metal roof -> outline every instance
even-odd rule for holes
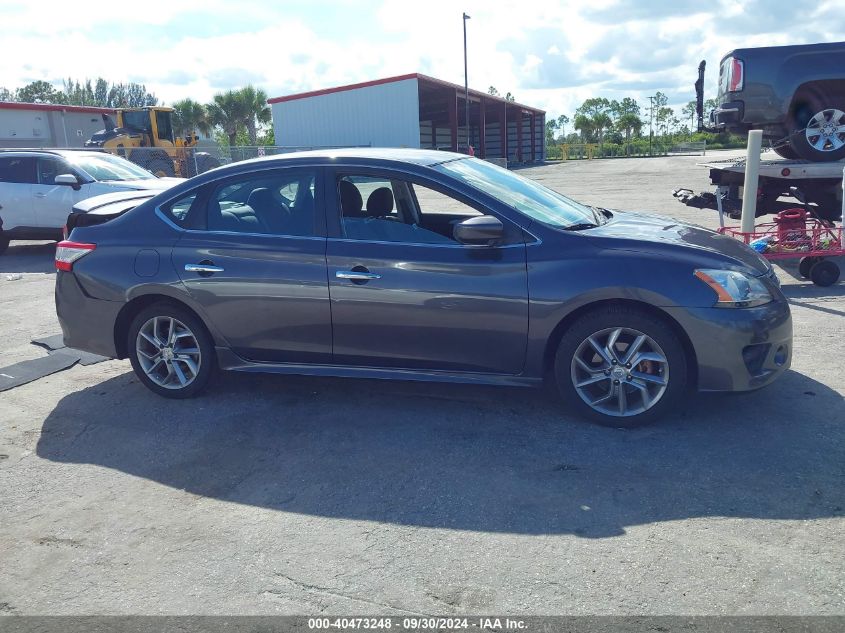
[[[437,86],[454,89],[461,93],[465,92],[463,86],[418,73],[411,73],[390,77],[307,92],[281,96],[268,99],[269,104],[309,98],[322,95],[359,89],[383,84],[415,79],[422,83]],[[469,93],[471,97],[500,102],[529,111],[544,114],[544,110],[511,101],[479,91],[470,89]]]
[[[49,111],[60,111],[101,114],[114,114],[116,110],[109,108],[98,107],[92,106],[82,106],[40,103],[12,102],[0,101],[0,110],[26,110]]]

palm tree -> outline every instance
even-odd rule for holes
[[[582,138],[582,142],[588,142],[593,134],[593,122],[591,118],[582,114],[576,114],[574,122],[574,129],[580,131]]]
[[[257,124],[266,124],[270,122],[271,118],[271,110],[267,102],[267,95],[264,90],[248,85],[239,91],[242,102],[245,109],[245,117],[243,121],[248,133],[251,146],[257,144]]]
[[[230,147],[236,145],[236,139],[238,132],[245,124],[248,110],[244,102],[240,91],[230,90],[214,95],[212,102],[206,106],[211,124],[220,127],[228,137]]]
[[[603,144],[604,132],[612,126],[613,122],[609,115],[605,112],[599,112],[593,116],[592,121],[593,129],[598,133],[598,141],[600,148]]]
[[[204,135],[208,136],[211,129],[211,125],[206,107],[202,104],[189,98],[187,98],[174,103],[173,123],[174,131],[179,136],[190,134],[197,130]]]
[[[642,127],[643,123],[637,114],[631,112],[620,115],[616,122],[617,129],[625,133],[626,141],[626,155],[630,153],[630,139],[633,132],[638,134]]]

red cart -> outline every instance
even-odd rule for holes
[[[837,264],[826,258],[845,255],[845,241],[843,237],[843,228],[829,221],[814,217],[811,211],[806,208],[788,209],[777,214],[773,222],[755,225],[753,232],[744,232],[738,227],[721,226],[718,232],[741,240],[769,260],[800,259],[799,268],[800,274],[819,286],[830,286],[839,280],[840,270]]]

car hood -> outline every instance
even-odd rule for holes
[[[158,192],[154,190],[121,190],[84,199],[76,203],[72,209],[73,213],[84,213],[97,212],[101,209],[115,205],[119,205],[125,207],[129,204],[136,206],[149,199],[155,196]]]
[[[606,247],[635,251],[665,252],[667,247],[677,256],[690,249],[706,256],[732,260],[735,266],[749,269],[753,274],[760,275],[768,273],[771,269],[767,261],[752,249],[736,239],[722,235],[699,226],[678,221],[671,218],[649,214],[630,212],[614,212],[613,219],[606,224],[586,231],[592,237],[608,239],[611,243]]]

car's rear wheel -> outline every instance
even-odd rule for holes
[[[828,95],[810,98],[797,106],[793,115],[790,145],[802,158],[813,161],[837,161],[845,157],[845,97],[838,95]]]
[[[578,413],[602,425],[631,428],[652,422],[673,408],[687,389],[687,360],[684,348],[671,326],[662,319],[642,310],[625,306],[610,306],[595,310],[579,318],[564,334],[558,348],[555,363],[555,378],[561,394]]]
[[[133,369],[143,384],[159,395],[170,398],[185,398],[194,396],[204,389],[212,376],[215,365],[215,355],[213,343],[204,325],[194,316],[185,310],[173,305],[164,303],[151,306],[143,310],[133,319],[128,332],[127,348]]]

